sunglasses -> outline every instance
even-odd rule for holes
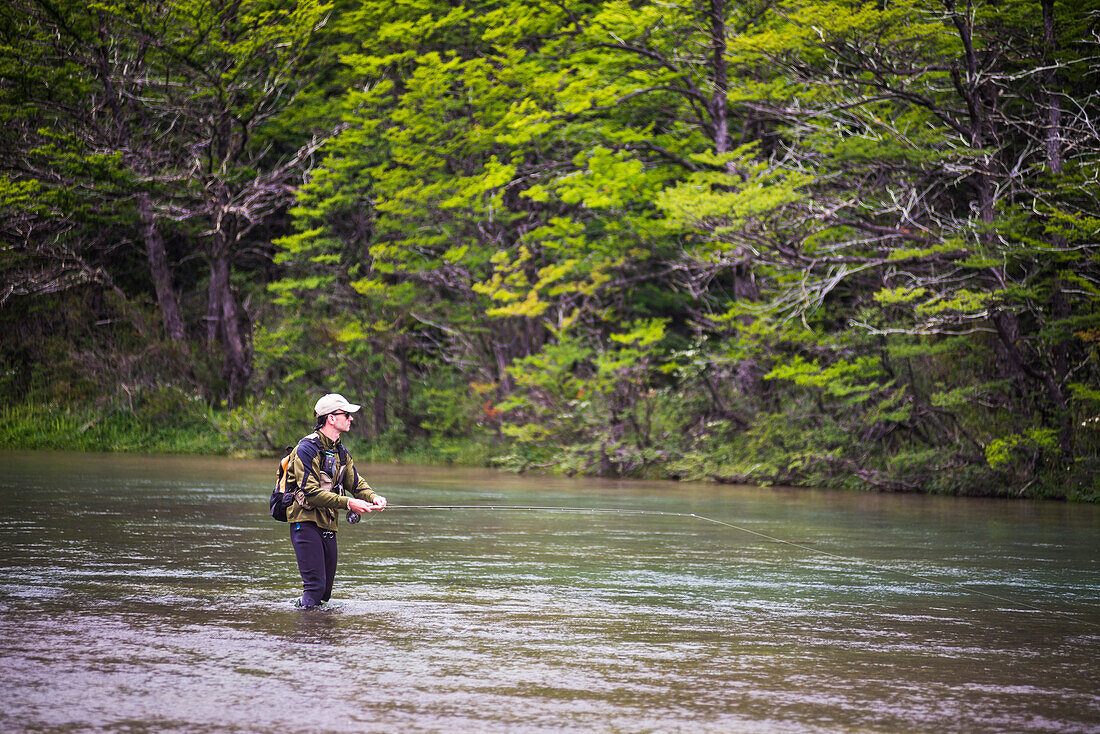
[[[349,413],[345,411],[337,411],[339,412],[334,412],[329,415],[340,416],[346,416],[350,417],[354,414]]]

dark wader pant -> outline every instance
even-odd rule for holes
[[[316,524],[309,522],[291,522],[291,538],[303,584],[302,607],[312,607],[330,599],[337,566],[337,545],[335,531],[320,530]]]

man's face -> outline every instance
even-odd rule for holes
[[[341,433],[347,432],[351,428],[354,417],[353,414],[342,411],[338,411],[330,414],[330,423],[334,429]]]

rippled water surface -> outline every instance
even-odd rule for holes
[[[1100,731],[1100,509],[1092,506],[516,477],[488,472],[371,466],[370,480],[396,507],[339,532],[341,558],[333,609],[300,613],[290,604],[301,588],[286,528],[265,514],[274,461],[53,454],[2,454],[6,470],[0,478],[0,653],[5,687],[0,713],[2,731],[366,732],[503,731],[699,732]],[[414,508],[409,505],[486,505],[626,509],[632,512]]]

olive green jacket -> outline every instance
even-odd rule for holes
[[[313,522],[321,529],[336,531],[341,518],[348,508],[349,496],[341,495],[333,485],[334,476],[342,476],[341,483],[346,493],[371,503],[376,494],[356,469],[349,453],[338,449],[339,441],[333,441],[319,431],[306,437],[314,440],[301,440],[288,466],[288,485],[297,486],[296,501],[290,504],[287,510],[288,523]],[[335,468],[332,476],[323,471],[326,455],[335,456]],[[346,457],[346,463],[340,461]]]

